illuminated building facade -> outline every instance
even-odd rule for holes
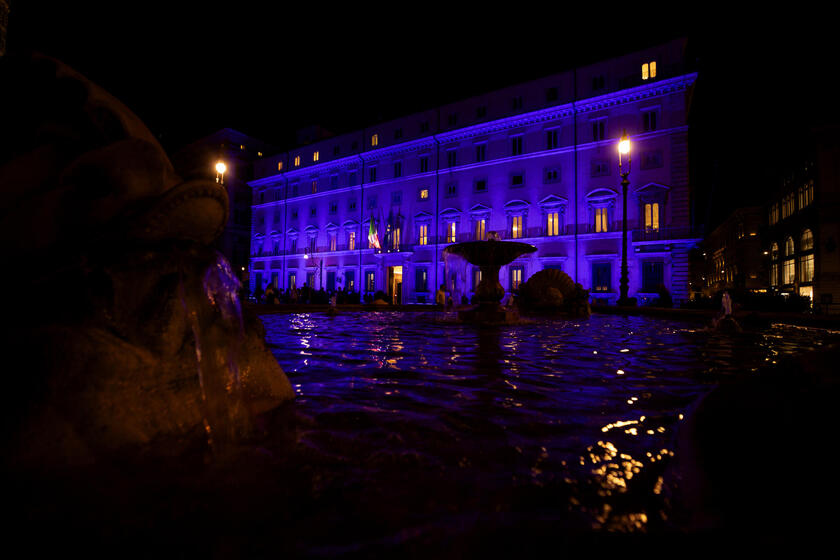
[[[840,204],[840,169],[837,164],[840,159],[840,128],[833,126],[811,131],[811,137],[805,142],[807,153],[791,157],[792,163],[782,179],[780,188],[775,190],[766,210],[768,228],[764,246],[767,256],[770,289],[774,293],[785,295],[795,294],[809,298],[818,311],[840,313],[840,223],[837,218]]]
[[[478,268],[444,262],[442,251],[448,244],[496,235],[503,240],[515,239],[536,245],[538,252],[520,258],[501,270],[500,280],[507,291],[543,268],[560,268],[590,291],[593,299],[614,304],[619,295],[622,202],[616,141],[625,130],[633,143],[628,205],[630,297],[655,300],[660,284],[668,288],[675,302],[688,298],[688,250],[700,240],[691,230],[688,180],[687,111],[696,74],[689,71],[684,61],[685,40],[677,40],[649,49],[464,100],[300,147],[256,162],[252,187],[251,290],[271,282],[283,289],[307,283],[316,288],[385,292],[399,303],[431,303],[440,283],[469,297],[479,279]],[[373,229],[382,247],[371,248],[369,235]]]

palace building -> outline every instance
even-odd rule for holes
[[[616,143],[625,131],[632,143],[627,207],[629,295],[643,302],[655,299],[664,285],[677,303],[688,298],[688,253],[701,239],[691,229],[687,115],[696,75],[685,62],[685,40],[676,40],[652,48],[460,101],[313,143],[254,162],[255,179],[248,183],[253,192],[250,289],[263,288],[270,282],[283,289],[295,286],[387,293],[395,303],[432,303],[439,284],[468,297],[480,279],[478,269],[461,263],[444,262],[443,249],[450,243],[494,237],[531,243],[539,249],[502,268],[499,278],[506,290],[513,290],[539,270],[558,267],[590,291],[593,300],[612,304],[618,299],[622,243],[622,191]]]

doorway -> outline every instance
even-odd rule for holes
[[[393,266],[388,268],[388,295],[391,302],[396,305],[402,304],[402,292],[403,266]]]

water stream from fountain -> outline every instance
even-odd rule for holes
[[[245,337],[241,308],[238,296],[239,282],[233,274],[230,265],[221,254],[216,253],[215,258],[205,269],[200,279],[200,285],[196,285],[197,279],[188,274],[190,267],[185,266],[185,258],[181,256],[179,295],[194,336],[197,372],[201,394],[203,420],[209,448],[216,457],[229,455],[234,445],[250,433],[251,423],[244,400],[238,363]]]

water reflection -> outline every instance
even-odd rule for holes
[[[633,317],[592,317],[589,322],[538,321],[526,326],[483,328],[436,320],[434,315],[346,314],[329,319],[313,314],[265,316],[264,320],[274,352],[295,386],[299,414],[306,419],[293,448],[276,452],[308,466],[319,485],[307,499],[322,506],[320,496],[331,495],[331,510],[360,508],[356,539],[395,538],[409,526],[441,531],[479,516],[503,528],[514,512],[523,523],[548,518],[567,528],[587,527],[618,531],[647,531],[669,515],[663,492],[663,473],[673,455],[673,435],[688,406],[722,376],[755,369],[769,360],[840,338],[837,334],[805,332],[780,327],[726,338],[674,322]],[[330,519],[321,519],[322,530],[329,529]]]

